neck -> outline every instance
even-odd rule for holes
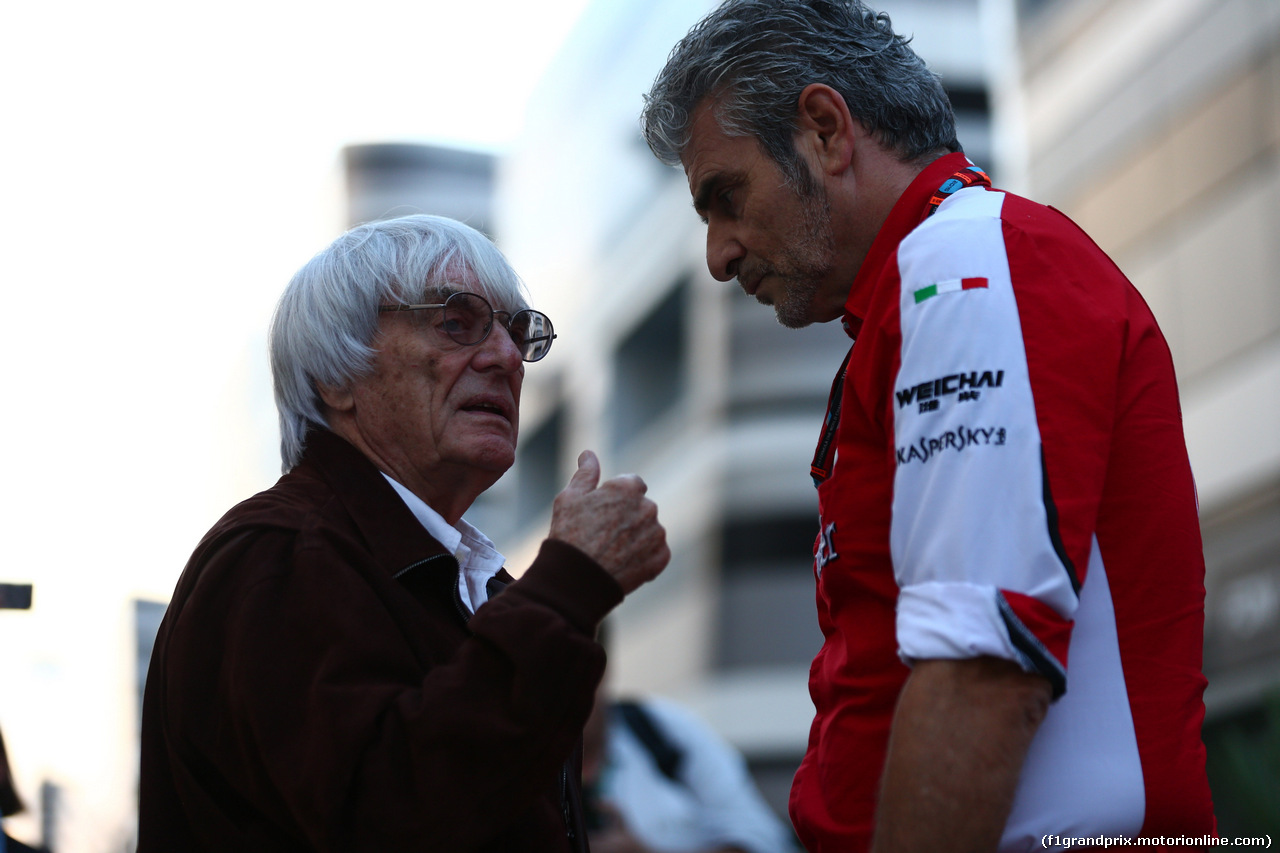
[[[843,297],[836,316],[843,312],[845,299],[875,239],[898,200],[918,175],[941,154],[931,155],[907,162],[901,160],[892,152],[876,144],[864,147],[838,182],[832,197],[832,220],[839,256],[837,261],[836,274],[843,285]]]
[[[393,448],[382,448],[372,445],[344,413],[331,410],[326,413],[329,419],[329,429],[353,445],[382,472],[402,485],[418,497],[450,525],[455,527],[476,499],[502,475],[468,466],[451,465],[442,461],[431,471],[422,471]]]
[[[899,159],[893,152],[877,147],[871,155],[859,158],[852,170],[854,181],[861,197],[858,205],[863,233],[870,233],[866,243],[868,248],[899,199],[919,174],[940,156],[935,154],[905,162]]]

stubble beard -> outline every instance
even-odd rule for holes
[[[797,190],[796,196],[801,208],[801,217],[796,230],[786,242],[774,272],[784,282],[774,306],[777,321],[785,327],[795,329],[806,327],[814,322],[813,307],[822,283],[830,274],[835,262],[835,250],[830,213],[830,204],[821,186],[811,185]]]

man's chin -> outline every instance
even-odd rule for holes
[[[783,306],[776,306],[775,313],[778,323],[783,326],[790,329],[797,329],[804,328],[812,324],[815,321],[807,315],[802,316],[798,316],[788,311],[784,310]]]
[[[788,300],[776,303],[769,297],[757,294],[755,298],[760,305],[774,308],[777,321],[786,328],[802,328],[812,323],[810,318],[797,316],[793,306],[789,305]]]
[[[813,314],[811,300],[796,298],[797,294],[788,294],[782,299],[773,304],[776,318],[779,324],[789,329],[800,329],[812,324],[815,320]]]

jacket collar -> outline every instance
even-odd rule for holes
[[[853,282],[845,307],[843,322],[851,337],[855,335],[867,314],[874,288],[882,270],[901,242],[927,216],[929,199],[947,177],[971,164],[964,153],[954,153],[940,157],[922,170],[897,200],[879,231]]]
[[[449,557],[451,572],[457,572],[457,564],[445,547],[430,535],[372,462],[350,443],[325,428],[313,426],[307,434],[304,454],[298,468],[312,471],[326,482],[353,522],[376,560],[394,576],[411,566],[435,556]]]

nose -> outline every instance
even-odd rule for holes
[[[712,276],[719,281],[728,281],[737,276],[742,258],[746,255],[746,250],[725,224],[718,224],[715,218],[712,218],[708,226],[706,255],[708,268]]]
[[[524,362],[519,348],[515,343],[509,330],[495,317],[493,324],[488,335],[476,348],[476,368],[481,370],[497,368],[506,373],[515,372],[521,369]]]

